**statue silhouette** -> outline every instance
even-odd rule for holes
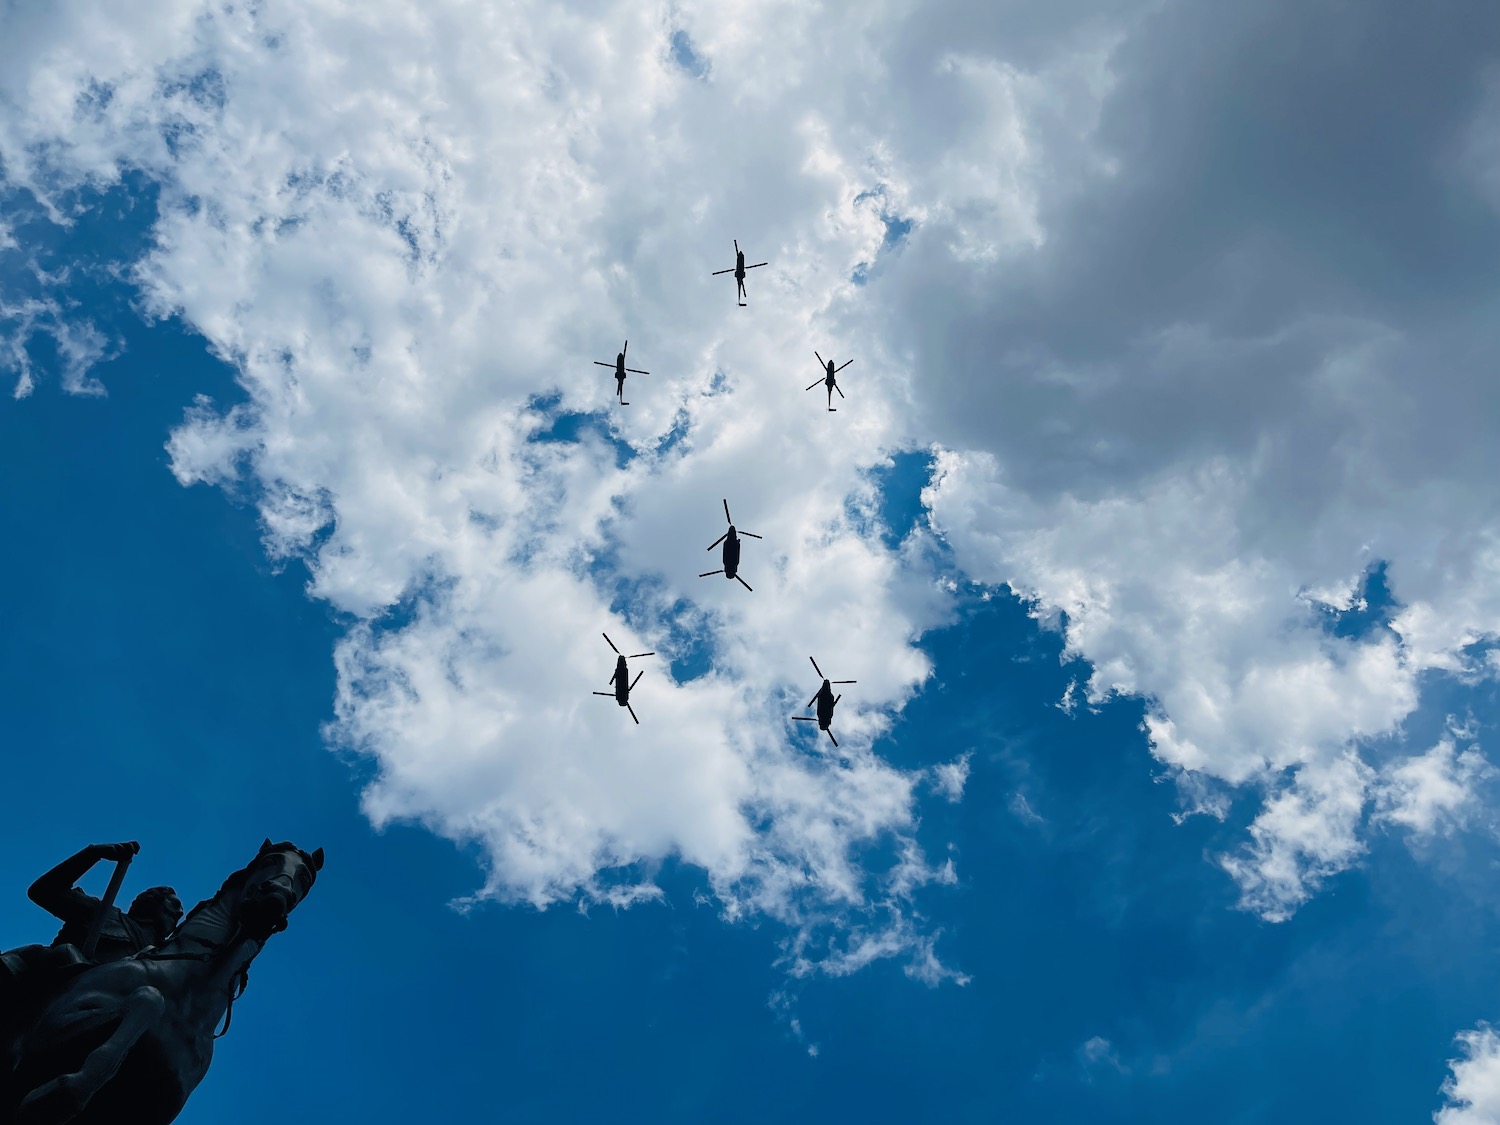
[[[132,956],[168,937],[182,915],[182,905],[171,887],[154,887],[140,893],[126,912],[112,905],[127,866],[140,847],[137,842],[89,845],[36,880],[27,891],[32,901],[65,923],[50,945],[29,945],[0,954],[0,1011],[8,1012],[28,1005],[59,980],[90,964],[105,963]],[[119,866],[103,901],[94,898],[73,885],[101,860],[115,860]]]
[[[307,894],[324,862],[322,848],[308,854],[290,843],[273,844],[268,838],[248,866],[230,875],[214,897],[198,904],[172,932],[156,932],[176,897],[146,892],[118,919],[109,917],[111,893],[103,901],[69,896],[72,881],[100,859],[116,857],[126,863],[138,845],[97,845],[78,854],[37,881],[48,907],[87,908],[104,917],[104,930],[116,921],[124,935],[99,946],[114,959],[91,961],[69,942],[57,947],[77,950],[73,963],[50,974],[39,996],[32,978],[29,1002],[0,1008],[0,1120],[20,1125],[95,1125],[128,1121],[135,1125],[165,1125],[174,1120],[210,1066],[218,1020],[228,1031],[233,1002],[248,984],[248,967],[271,936],[285,928],[288,915]],[[160,939],[133,952],[128,947],[141,936]],[[61,939],[82,915],[66,918]]]

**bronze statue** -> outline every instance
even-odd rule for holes
[[[138,849],[137,844],[91,845],[32,884],[31,898],[65,921],[49,956],[36,955],[37,945],[0,955],[0,1121],[22,1125],[92,1125],[127,1121],[141,1125],[165,1125],[174,1120],[210,1066],[214,1040],[228,1030],[233,1002],[247,987],[249,965],[310,889],[324,862],[322,848],[308,854],[290,843],[273,844],[268,838],[248,866],[230,876],[213,898],[200,903],[176,926],[182,910],[171,888],[154,888],[138,896],[128,912],[112,906],[126,865]],[[93,899],[71,885],[99,859],[115,859],[119,865],[104,900]],[[213,1033],[222,1018],[225,1032]]]
[[[27,891],[32,901],[65,923],[51,945],[29,945],[0,954],[0,1011],[2,1020],[41,997],[53,985],[79,967],[122,959],[163,941],[181,917],[181,904],[172,888],[155,887],[139,894],[127,913],[112,905],[130,862],[139,849],[138,842],[89,845],[36,880]],[[102,903],[73,885],[101,860],[115,860],[117,867]]]

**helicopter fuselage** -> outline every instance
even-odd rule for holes
[[[741,553],[741,544],[735,529],[732,524],[726,535],[723,546],[723,566],[725,574],[727,580],[735,580]]]
[[[831,724],[835,706],[840,697],[836,697],[832,691],[830,681],[825,679],[815,698],[817,709],[817,722],[820,730],[828,730]]]
[[[617,357],[615,367],[615,376],[617,380],[622,381],[626,378],[625,359],[624,353],[617,353]]]
[[[616,701],[620,706],[627,706],[630,688],[629,683],[629,677],[626,659],[623,655],[618,657],[615,672],[611,679],[614,689]]]

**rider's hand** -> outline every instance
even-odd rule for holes
[[[104,860],[118,861],[133,857],[140,849],[139,842],[131,842],[108,844],[95,844],[90,847],[97,859]]]

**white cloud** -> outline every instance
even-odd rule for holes
[[[1275,100],[1246,99],[1280,63],[1270,25],[1224,9],[1172,4],[1175,16],[1099,34],[1092,54],[1060,39],[1041,73],[1108,76],[1093,83],[1057,81],[1085,105],[1091,93],[1104,107],[1047,129],[1034,112],[1017,126],[1034,154],[1092,151],[1095,158],[1055,162],[1036,210],[1041,244],[1014,243],[997,270],[942,252],[941,238],[921,231],[888,275],[896,323],[924,377],[926,432],[946,446],[927,500],[963,571],[1028,598],[1038,621],[1065,631],[1066,655],[1090,662],[1089,703],[1117,692],[1145,697],[1151,749],[1177,772],[1190,807],[1224,816],[1226,786],[1258,786],[1267,796],[1246,849],[1223,859],[1249,907],[1279,919],[1363,852],[1364,811],[1378,796],[1377,821],[1421,833],[1448,816],[1479,768],[1412,753],[1401,744],[1402,723],[1421,706],[1424,671],[1471,680],[1495,673],[1481,643],[1500,634],[1500,528],[1489,483],[1500,469],[1489,433],[1500,414],[1500,395],[1487,373],[1496,344],[1493,264],[1435,250],[1444,238],[1493,250],[1498,228],[1475,217],[1469,230],[1416,202],[1436,168],[1429,138],[1464,128],[1483,52],[1439,50],[1394,92],[1372,68],[1340,64],[1341,83],[1390,98],[1425,90],[1421,122],[1389,132],[1373,150],[1323,141],[1354,135],[1315,91],[1328,74],[1277,71]],[[1388,628],[1345,637],[1326,629],[1327,612],[1357,609],[1360,575],[1381,559],[1399,608]],[[1422,189],[1379,196],[1383,219],[1352,218],[1339,202],[1368,178],[1368,163],[1421,170]],[[1331,235],[1341,214],[1386,261],[1422,252],[1425,305]],[[1397,756],[1377,774],[1360,757],[1377,739]],[[1323,153],[1314,171],[1290,147],[1305,142]]]
[[[356,747],[380,766],[362,801],[376,827],[407,819],[486,848],[485,897],[543,905],[579,895],[617,904],[653,898],[650,863],[671,854],[705,870],[724,914],[764,913],[793,928],[796,971],[847,972],[878,957],[900,957],[926,982],[957,978],[910,910],[921,887],[954,882],[953,864],[929,865],[914,840],[919,772],[894,770],[870,746],[931,670],[912,642],[950,612],[926,568],[920,534],[895,552],[879,540],[867,472],[899,441],[901,383],[878,339],[856,340],[831,312],[856,297],[852,266],[874,257],[885,230],[861,193],[875,185],[868,167],[828,147],[826,127],[798,90],[837,27],[793,35],[802,7],[680,12],[715,81],[695,84],[670,64],[667,10],[625,5],[594,16],[547,4],[525,11],[456,4],[427,9],[270,4],[249,7],[175,6],[160,19],[37,18],[7,80],[1,147],[9,173],[63,215],[64,189],[141,167],[162,186],[154,250],[135,270],[150,317],[184,316],[238,372],[249,401],[226,410],[198,396],[167,444],[178,481],[248,487],[258,496],[267,553],[308,564],[311,594],[360,619],[338,648],[335,741]],[[612,701],[596,698],[614,664],[601,630],[628,650],[663,649],[674,621],[711,645],[713,671],[681,686],[667,676],[668,651],[636,662],[638,728]],[[545,424],[530,400],[555,390],[565,411],[603,411],[637,457],[622,468],[609,441],[529,442]],[[837,752],[788,722],[815,683],[808,654],[850,685],[836,715]],[[695,577],[722,527],[723,497],[749,530],[742,571],[756,589]],[[854,359],[837,419],[804,393],[817,350]],[[731,250],[731,235],[774,265],[751,275],[749,311],[707,276]],[[643,368],[627,411],[610,406],[612,383],[594,366],[626,338]],[[863,857],[878,846],[895,848],[888,870]],[[679,420],[688,432],[674,449],[657,448]],[[734,392],[706,394],[719,371]]]
[[[1194,808],[1223,815],[1225,786],[1258,785],[1268,793],[1246,849],[1223,860],[1252,908],[1279,918],[1360,853],[1363,809],[1417,832],[1452,815],[1463,762],[1369,767],[1358,754],[1419,707],[1419,672],[1489,674],[1468,647],[1500,631],[1500,529],[1489,493],[1500,390],[1478,374],[1497,339],[1478,300],[1432,317],[1383,290],[1347,300],[1374,272],[1340,255],[1392,231],[1321,244],[1296,235],[1343,218],[1349,193],[1309,220],[1322,181],[1281,159],[1257,192],[1211,127],[1269,50],[1241,12],[1072,4],[1066,14],[888,2],[830,10],[779,2],[610,8],[265,4],[224,9],[182,1],[126,19],[100,3],[29,15],[0,54],[0,158],[64,220],[67,187],[141,168],[163,189],[155,249],[136,271],[150,316],[179,313],[239,369],[249,402],[222,413],[197,400],[169,445],[179,480],[256,486],[270,555],[308,562],[311,593],[364,621],[339,646],[338,737],[380,763],[365,808],[377,825],[409,818],[488,847],[487,895],[543,903],[573,894],[651,895],[620,870],[671,852],[704,866],[727,913],[759,909],[800,928],[794,963],[825,947],[828,972],[899,954],[926,980],[943,977],[904,900],[944,874],[912,851],[919,775],[891,769],[869,749],[930,670],[914,641],[950,612],[919,535],[891,552],[869,528],[869,469],[895,447],[942,442],[931,515],[969,577],[1015,588],[1091,667],[1089,704],[1121,691],[1148,698],[1147,735]],[[593,691],[611,667],[599,630],[636,650],[655,646],[676,622],[708,639],[714,671],[682,686],[646,662],[637,728]],[[835,720],[842,750],[788,738],[808,656],[858,682]],[[1323,629],[1323,607],[1352,608],[1357,575],[1379,558],[1403,607],[1388,631],[1342,639]],[[610,442],[539,443],[531,396],[550,392],[567,411],[603,410],[635,458],[622,469]],[[750,530],[744,572],[756,591],[696,576],[727,499]],[[836,419],[809,393],[814,351],[853,359]],[[626,337],[643,368],[624,411],[598,367]],[[736,309],[723,268],[733,238],[771,265],[750,275],[750,309]],[[710,70],[698,81],[670,61],[672,32],[686,31]],[[885,216],[917,223],[900,252],[883,252]],[[857,856],[878,840],[903,858],[873,875]],[[852,911],[856,927],[828,940],[805,929]],[[1334,108],[1288,95],[1303,119]],[[861,263],[878,263],[876,283],[849,280]],[[1465,281],[1440,261],[1428,281]]]
[[[1485,760],[1477,747],[1458,752],[1453,737],[1473,737],[1473,732],[1460,730],[1442,739],[1425,754],[1404,759],[1383,771],[1383,786],[1378,796],[1374,820],[1404,827],[1419,837],[1449,832],[1464,825],[1467,813],[1477,802],[1477,785],[1495,776],[1495,770]]]
[[[105,395],[104,385],[88,374],[92,367],[107,355],[109,348],[107,339],[91,321],[71,319],[62,302],[51,296],[32,296],[9,300],[0,297],[0,363],[18,376],[12,395],[17,400],[28,397],[35,388],[35,374],[29,348],[38,331],[52,336],[61,367],[63,391],[71,394],[87,396]]]
[[[1017,792],[1012,796],[1009,806],[1011,813],[1024,822],[1032,824],[1043,824],[1047,822],[1034,808],[1024,794]]]
[[[1351,753],[1332,762],[1299,768],[1292,784],[1273,793],[1251,826],[1252,842],[1242,854],[1220,857],[1220,863],[1242,887],[1242,905],[1270,921],[1283,921],[1317,889],[1322,880],[1348,867],[1365,850],[1357,835],[1373,772]]]
[[[1093,1036],[1082,1044],[1078,1050],[1079,1060],[1087,1081],[1092,1082],[1095,1074],[1106,1069],[1111,1070],[1118,1074],[1129,1074],[1129,1069],[1120,1059],[1117,1051],[1108,1039],[1100,1036]]]
[[[972,750],[951,762],[939,764],[931,768],[931,775],[934,788],[949,801],[955,803],[961,800],[969,776]]]
[[[1448,1060],[1453,1074],[1443,1082],[1441,1091],[1450,1104],[1433,1113],[1435,1125],[1497,1125],[1500,1121],[1500,1037],[1488,1024],[1480,1023],[1475,1029],[1458,1033],[1456,1038],[1463,1048],[1465,1057]]]

